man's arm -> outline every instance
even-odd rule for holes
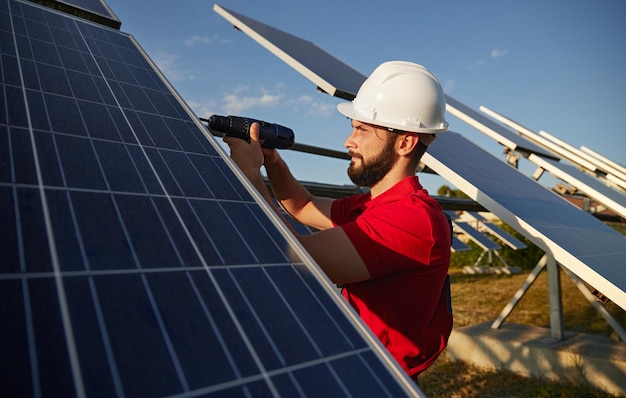
[[[290,201],[292,207],[298,209],[298,214],[313,214],[324,215],[327,221],[322,221],[319,225],[327,227],[323,231],[308,235],[298,235],[276,207],[266,186],[260,168],[265,160],[264,154],[259,141],[259,131],[258,126],[255,122],[250,129],[251,142],[248,143],[242,139],[225,136],[224,140],[228,145],[231,151],[231,157],[258,191],[298,239],[308,252],[334,283],[349,283],[369,279],[370,274],[362,259],[341,227],[330,228],[330,201],[315,201],[308,192],[291,174],[283,161],[275,154],[270,168],[274,169],[272,179],[283,177],[287,178],[287,182],[278,185],[278,191],[285,201],[287,194],[292,194],[297,198]],[[311,216],[305,215],[304,219]]]
[[[333,227],[331,219],[331,207],[334,199],[314,196],[292,175],[287,165],[284,161],[278,154],[275,149],[265,157],[265,166],[269,180],[273,190],[275,199],[280,203],[284,210],[301,223],[312,227],[321,230]]]

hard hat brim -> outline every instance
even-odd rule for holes
[[[349,118],[355,120],[383,127],[390,128],[397,130],[411,132],[433,134],[445,132],[448,130],[448,123],[444,123],[438,128],[419,127],[399,124],[388,122],[383,120],[375,119],[361,112],[355,107],[353,102],[345,102],[337,105],[337,109],[340,113]]]

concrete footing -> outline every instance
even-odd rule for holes
[[[612,394],[626,396],[626,343],[612,341],[607,337],[584,334],[566,333],[566,337],[559,341],[552,338],[549,329],[517,324],[504,324],[498,329],[490,329],[491,322],[459,328],[455,328],[450,336],[447,352],[450,358],[489,368],[507,369],[519,374],[557,380],[569,380],[576,383],[590,385]]]

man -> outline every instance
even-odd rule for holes
[[[296,180],[275,150],[260,148],[258,126],[253,124],[250,132],[251,142],[229,137],[224,138],[231,151],[231,157],[266,200],[273,204],[260,170],[264,166],[275,197],[287,213],[300,222],[320,230],[310,235],[296,237],[333,282],[343,285],[343,295],[406,372],[414,378],[434,361],[446,345],[452,326],[448,274],[451,233],[447,219],[438,203],[422,188],[415,174],[420,158],[434,139],[434,134],[446,131],[444,94],[437,79],[422,66],[407,62],[393,61],[381,64],[362,85],[353,102],[340,104],[337,109],[352,120],[352,133],[344,143],[352,160],[347,172],[356,185],[369,187],[369,193],[336,200],[313,196]]]

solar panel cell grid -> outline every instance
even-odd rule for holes
[[[347,393],[367,379],[369,391],[378,396],[407,395],[407,387],[344,310],[330,292],[295,253],[288,240],[235,175],[224,158],[127,35],[16,0],[0,0],[1,36],[2,83],[0,116],[0,204],[4,220],[0,225],[0,353],[0,395],[25,396],[55,395],[142,396],[225,393],[258,395]]]

